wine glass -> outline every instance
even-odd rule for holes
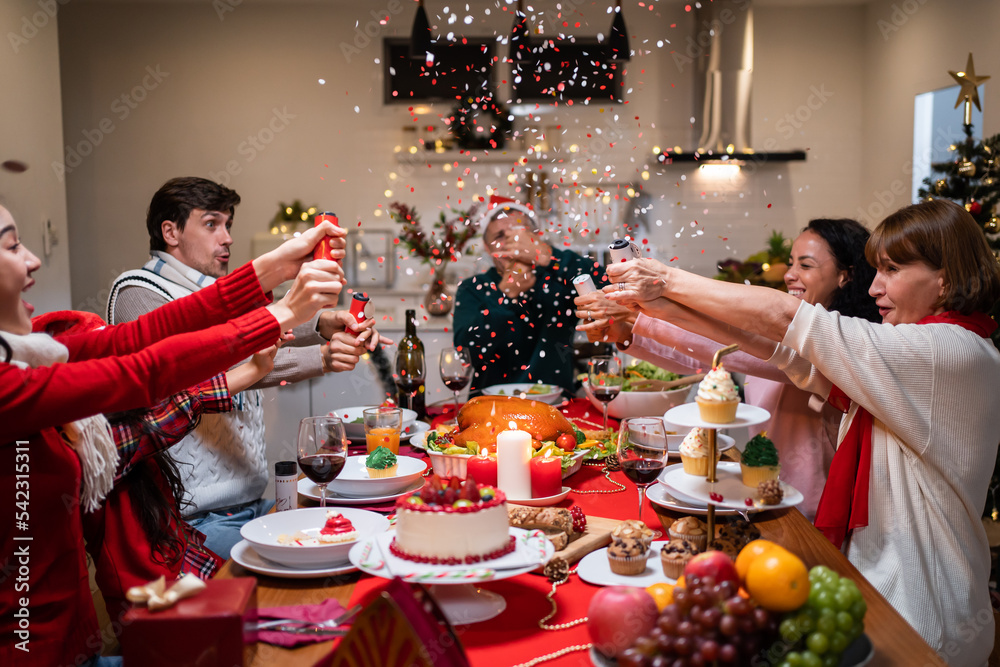
[[[595,398],[603,404],[603,428],[606,433],[608,429],[608,404],[620,393],[623,381],[621,360],[612,355],[598,355],[590,358],[588,366],[588,383],[591,391]]]
[[[298,464],[303,473],[321,489],[320,507],[326,507],[326,485],[336,478],[345,466],[347,455],[347,442],[343,423],[340,418],[328,416],[324,417],[310,417],[301,419],[298,436]]]
[[[668,447],[665,427],[662,419],[658,417],[634,417],[621,420],[617,445],[617,457],[625,475],[637,485],[639,496],[639,517],[641,521],[645,488],[654,483],[665,467]]]
[[[404,393],[407,397],[407,408],[412,410],[414,394],[425,381],[425,361],[423,347],[405,346],[401,344],[397,349],[395,361],[395,373],[394,380],[400,393]]]
[[[459,402],[460,392],[470,383],[474,370],[470,353],[468,348],[446,348],[441,351],[439,358],[439,369],[442,380],[446,387],[455,393],[455,416],[456,422],[459,408]]]

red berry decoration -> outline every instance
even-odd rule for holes
[[[581,533],[585,532],[587,525],[586,517],[582,509],[579,505],[573,505],[570,509],[572,520],[572,527],[574,532]]]
[[[473,479],[468,478],[463,486],[459,495],[459,499],[468,500],[475,503],[481,499],[477,485]]]
[[[448,489],[453,491],[457,493],[461,490],[462,484],[462,480],[457,477],[452,476],[449,481]]]

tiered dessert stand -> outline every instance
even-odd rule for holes
[[[713,484],[717,482],[717,431],[733,428],[751,427],[767,422],[770,418],[770,413],[762,408],[739,403],[735,421],[727,424],[712,423],[701,420],[696,404],[688,403],[673,408],[665,413],[664,420],[683,428],[701,428],[706,430],[709,448],[709,467],[706,481]],[[707,532],[712,540],[715,534],[715,503],[707,501]],[[717,351],[713,357],[712,368],[717,368],[722,357],[738,350],[740,346],[733,344]]]

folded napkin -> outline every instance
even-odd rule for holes
[[[272,619],[291,619],[313,623],[320,623],[337,618],[346,610],[336,599],[328,599],[321,603],[310,605],[297,605],[278,607],[261,608],[257,610],[258,621],[262,622]],[[289,648],[311,643],[329,641],[336,638],[330,635],[318,636],[277,631],[270,629],[263,629],[257,632],[257,641],[263,642],[278,646]],[[341,628],[350,624],[350,620],[336,627]]]

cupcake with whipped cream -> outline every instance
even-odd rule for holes
[[[737,408],[740,401],[738,392],[730,374],[720,363],[717,367],[713,368],[700,383],[696,399],[699,409],[701,419],[705,422],[716,424],[732,423],[735,419]]]
[[[703,476],[708,475],[709,465],[709,447],[707,429],[695,428],[689,432],[680,445],[679,449],[684,471],[689,474]],[[720,458],[717,450],[716,455],[716,462]]]

